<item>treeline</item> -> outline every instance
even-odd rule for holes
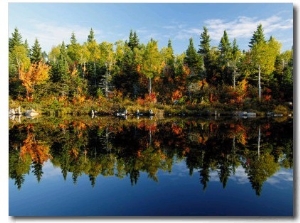
[[[293,49],[281,52],[281,44],[273,36],[266,40],[264,34],[262,25],[258,25],[257,29],[249,42],[249,51],[240,51],[235,39],[231,43],[225,30],[218,46],[211,46],[211,40],[208,30],[204,26],[197,50],[191,37],[186,51],[179,55],[174,55],[171,39],[166,47],[158,48],[158,41],[151,38],[147,44],[140,43],[137,32],[130,31],[129,40],[112,43],[106,42],[98,43],[95,38],[93,29],[91,29],[86,41],[82,44],[77,42],[75,33],[72,33],[68,43],[63,42],[53,47],[49,53],[43,51],[37,38],[31,48],[27,41],[22,41],[22,36],[16,27],[9,40],[9,94],[11,101],[20,102],[47,102],[48,106],[59,103],[65,106],[70,105],[82,104],[87,101],[113,101],[118,102],[126,99],[141,104],[146,103],[177,104],[210,105],[222,104],[227,106],[252,107],[256,104],[266,103],[270,105],[276,105],[293,100]]]
[[[234,175],[237,167],[243,167],[257,195],[261,193],[264,182],[281,168],[293,168],[293,134],[292,123],[288,122],[280,123],[258,122],[243,120],[230,121],[226,123],[213,120],[167,120],[163,122],[159,122],[152,120],[141,120],[133,125],[126,121],[116,121],[99,119],[99,123],[88,119],[87,121],[79,120],[61,121],[57,123],[52,122],[20,124],[13,126],[9,132],[10,137],[9,144],[9,177],[15,181],[15,185],[20,189],[25,182],[25,177],[30,171],[36,177],[37,181],[41,181],[43,176],[43,165],[48,162],[61,169],[62,178],[72,177],[74,184],[84,175],[88,176],[93,187],[96,183],[98,176],[115,176],[119,178],[128,178],[133,185],[138,183],[139,177],[142,172],[147,173],[149,178],[155,181],[159,181],[157,173],[161,171],[172,172],[173,165],[178,161],[185,161],[190,174],[199,174],[201,187],[205,190],[209,184],[212,171],[217,171],[220,182],[225,189],[229,177]]]

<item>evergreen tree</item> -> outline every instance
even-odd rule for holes
[[[202,56],[204,64],[204,65],[206,72],[206,77],[207,75],[207,74],[211,68],[210,67],[211,62],[210,55],[210,37],[208,33],[208,31],[206,27],[203,27],[203,31],[200,36],[200,43],[198,53]]]
[[[88,36],[87,42],[91,42],[95,41],[95,38],[93,29],[91,27],[90,32]]]
[[[77,44],[77,40],[75,36],[75,34],[76,33],[72,32],[70,40],[70,42],[72,45],[76,45]]]
[[[80,59],[80,44],[78,43],[76,38],[74,32],[73,32],[70,39],[70,43],[67,47],[67,52],[69,59],[70,57],[70,62],[71,62],[73,66],[73,70],[77,69],[76,68],[76,65],[79,63]]]
[[[27,39],[26,39],[24,43],[24,47],[25,47],[27,51],[27,55],[30,59],[30,52],[31,52]]]
[[[36,37],[34,44],[31,49],[31,53],[30,56],[31,63],[36,63],[42,60],[43,59],[42,50],[40,45]]]
[[[240,50],[238,44],[237,46],[237,42],[235,38],[233,41],[232,48],[232,58],[235,62],[237,61],[239,56],[240,56]]]
[[[200,56],[197,52],[195,48],[193,43],[193,39],[191,37],[189,40],[189,45],[187,51],[186,49],[186,54],[184,59],[184,63],[187,64],[187,65],[191,71],[191,73],[198,74],[199,74],[202,65],[201,63]]]
[[[9,52],[13,52],[12,51],[15,46],[18,46],[22,44],[22,37],[17,28],[15,28],[11,38],[9,38]]]
[[[208,31],[206,27],[205,28],[204,26],[203,31],[200,36],[201,38],[200,44],[199,47],[200,47],[198,53],[204,56],[205,56],[209,53],[210,49],[210,36],[208,35]]]
[[[169,57],[168,58],[166,63],[167,65],[173,67],[174,69],[174,59],[175,61],[174,53],[172,45],[170,38],[168,41],[168,45],[167,49]]]
[[[226,62],[231,59],[231,53],[232,51],[231,46],[226,30],[225,30],[219,44],[219,48],[221,55],[221,56],[225,61]]]
[[[252,37],[250,41],[248,46],[252,49],[254,45],[259,43],[263,43],[267,42],[265,40],[264,33],[263,29],[262,24],[259,24],[256,31],[254,32]]]
[[[228,37],[226,30],[225,30],[219,44],[219,48],[218,48],[220,52],[219,57],[218,59],[221,79],[222,82],[227,84],[231,83],[232,79],[232,72],[231,68],[232,60],[232,49],[231,44]]]
[[[137,47],[139,46],[139,40],[137,35],[135,31],[134,33],[131,29],[129,36],[129,40],[128,45],[130,48],[132,50]]]

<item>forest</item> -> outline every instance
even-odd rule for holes
[[[58,43],[47,53],[41,48],[38,38],[31,47],[16,28],[9,38],[9,108],[16,108],[20,106],[22,110],[33,108],[44,114],[87,114],[94,110],[102,114],[110,114],[122,108],[127,108],[131,113],[137,110],[158,109],[171,114],[193,114],[217,109],[222,111],[253,110],[261,114],[271,111],[278,112],[285,115],[292,114],[293,88],[293,49],[281,53],[281,43],[272,36],[266,40],[263,28],[260,23],[249,41],[249,51],[240,50],[235,38],[231,43],[225,29],[218,46],[212,46],[208,28],[203,27],[203,32],[199,34],[199,41],[196,48],[192,38],[190,38],[186,51],[178,55],[174,55],[171,39],[166,46],[159,49],[157,40],[151,39],[146,44],[140,43],[138,35],[134,30],[130,31],[128,40],[124,41],[120,40],[114,43],[104,41],[99,43],[95,38],[92,27],[86,41],[82,44],[78,43],[75,33],[70,34],[70,41]]]

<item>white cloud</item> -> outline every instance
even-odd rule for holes
[[[256,30],[258,25],[262,24],[264,30],[264,34],[270,34],[284,30],[293,28],[293,19],[284,20],[280,17],[275,15],[265,19],[261,19],[253,18],[242,16],[237,18],[236,20],[228,21],[218,19],[206,20],[204,23],[208,30],[210,35],[211,39],[219,41],[223,34],[225,29],[230,39],[237,38],[247,38],[247,39],[251,38],[253,34]]]
[[[27,39],[30,47],[32,46],[36,38],[37,38],[43,50],[49,52],[53,46],[56,46],[64,41],[66,44],[70,42],[71,34],[74,32],[77,40],[80,44],[86,41],[89,34],[91,28],[87,27],[83,27],[78,25],[67,25],[50,23],[42,22],[34,20],[30,20],[30,27],[22,28],[23,27],[18,27],[20,33],[22,34],[23,40]],[[93,29],[96,39],[102,38],[102,34],[101,30]],[[11,34],[13,31],[11,29]]]
[[[275,173],[272,177],[268,178],[266,182],[274,186],[278,186],[282,185],[282,182],[293,182],[293,172],[291,170],[281,169],[281,170]]]
[[[44,174],[43,174],[42,178],[51,178],[55,176],[62,176],[61,169],[57,167],[54,167],[50,160],[49,160],[43,164],[43,170]]]

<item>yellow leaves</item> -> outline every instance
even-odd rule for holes
[[[239,135],[237,141],[243,145],[246,145],[247,141],[247,134],[245,133],[243,133]]]
[[[248,87],[248,81],[246,79],[242,79],[244,80],[240,81],[238,85],[239,89],[240,90],[244,92],[246,92]]]
[[[40,62],[32,64],[31,65],[27,71],[26,72],[26,68],[22,65],[20,69],[20,80],[22,81],[22,85],[26,88],[27,94],[28,97],[29,95],[29,93],[33,93],[34,89],[34,86],[37,85],[44,83],[49,78],[49,74],[50,66],[40,61]]]
[[[76,67],[71,71],[71,76],[74,77],[78,75],[78,71]]]
[[[86,99],[87,98],[83,95],[76,95],[72,100],[73,103],[75,104],[79,104],[83,103]]]

